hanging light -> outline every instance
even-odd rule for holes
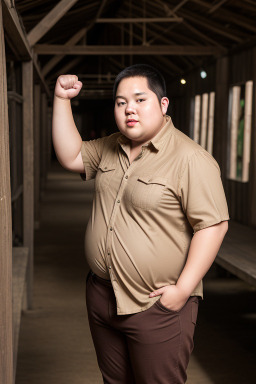
[[[200,75],[202,79],[205,79],[207,76],[207,74],[205,70],[201,70]]]
[[[181,84],[184,85],[186,84],[186,80],[183,78],[181,78],[180,81]]]

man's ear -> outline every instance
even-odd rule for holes
[[[164,117],[165,114],[166,115],[169,103],[169,99],[167,97],[163,97],[161,100],[161,109]]]

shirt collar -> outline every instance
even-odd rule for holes
[[[166,124],[161,128],[161,129],[153,138],[148,144],[149,145],[151,144],[158,152],[161,147],[167,136],[173,131],[174,127],[171,117],[169,115],[165,115]],[[125,136],[121,134],[117,140],[120,145],[124,148],[127,148],[127,144],[129,146],[130,139],[129,139]]]

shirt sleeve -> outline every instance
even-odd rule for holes
[[[107,137],[103,137],[95,140],[86,141],[82,141],[81,152],[83,162],[85,171],[85,173],[80,173],[82,180],[89,180],[95,178],[98,168],[100,162],[102,157],[103,149],[107,139]]]
[[[230,219],[224,190],[221,178],[221,172],[217,161],[205,150],[198,150],[191,155],[186,164],[180,178],[178,192],[182,207],[183,210],[187,218],[195,233],[199,230],[219,223]]]

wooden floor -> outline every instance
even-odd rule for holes
[[[92,184],[80,181],[80,176],[65,171],[55,163],[49,176],[45,193],[42,197],[41,218],[41,225],[35,234],[34,309],[23,313],[21,323],[16,380],[16,384],[98,384],[102,383],[88,326],[84,295],[85,289],[85,277],[88,271],[84,258],[83,244],[85,227],[90,213],[92,192]],[[216,277],[216,268],[213,267],[205,280],[205,299],[200,305],[199,316],[195,337],[195,346],[188,371],[188,384],[251,384],[255,382],[256,340],[256,290],[238,279],[226,276]]]

